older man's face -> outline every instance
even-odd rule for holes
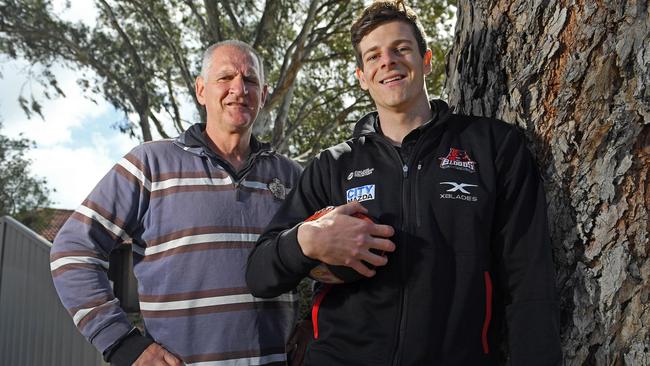
[[[198,76],[196,83],[196,93],[199,103],[206,106],[208,127],[229,133],[242,133],[251,127],[266,98],[267,88],[261,80],[260,69],[256,58],[250,53],[235,46],[225,45],[214,50],[208,72],[206,77]]]

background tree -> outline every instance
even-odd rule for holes
[[[66,22],[53,14],[51,0],[0,0],[0,51],[12,57],[23,57],[44,67],[38,79],[47,89],[46,97],[64,94],[50,69],[54,63],[61,63],[80,72],[79,83],[86,89],[104,97],[127,117],[117,125],[121,130],[146,140],[152,140],[154,128],[161,137],[173,136],[200,118],[205,120],[205,112],[194,97],[194,78],[200,68],[202,50],[213,42],[234,38],[251,43],[263,56],[271,92],[255,126],[255,133],[262,135],[281,151],[305,160],[322,148],[350,134],[352,122],[372,108],[369,97],[358,88],[353,77],[354,63],[348,34],[351,22],[363,5],[363,0],[239,0],[202,1],[194,0],[97,0],[98,18],[95,26]],[[445,51],[449,43],[448,24],[452,14],[447,0],[418,0],[412,4],[421,10],[422,19],[431,37],[437,73],[430,84],[432,94],[441,95]],[[20,96],[21,105],[28,114],[40,112],[39,96]],[[183,106],[190,106],[190,115],[183,114]]]
[[[561,299],[562,338],[566,365],[648,365],[650,360],[650,259],[649,226],[650,188],[648,184],[650,163],[650,12],[647,1],[580,1],[576,2],[516,0],[475,1],[460,0],[454,46],[448,59],[448,88],[450,101],[460,112],[497,117],[522,127],[526,132],[545,178],[550,221]]]
[[[44,207],[51,203],[48,197],[50,191],[47,187],[46,180],[32,175],[29,168],[31,161],[25,157],[26,152],[33,147],[33,143],[25,138],[12,139],[0,134],[0,216],[9,215],[14,217],[21,221],[27,220],[29,224],[38,219],[46,219],[45,215],[33,215],[36,209]],[[3,126],[0,122],[0,131]]]

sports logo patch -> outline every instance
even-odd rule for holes
[[[471,173],[475,173],[476,169],[476,162],[472,160],[469,156],[466,151],[454,148],[450,148],[450,150],[447,156],[439,158],[440,162],[440,168],[445,169],[451,168],[459,170],[466,171]]]
[[[440,182],[439,185],[446,185],[450,188],[446,189],[446,193],[440,193],[440,199],[459,200],[470,202],[478,202],[478,197],[472,194],[469,190],[469,188],[478,187],[478,185],[464,183],[450,182]]]
[[[284,200],[286,197],[286,192],[287,190],[284,184],[281,182],[279,178],[273,178],[267,185],[267,186],[269,190],[276,199],[280,200]]]
[[[367,176],[372,174],[374,170],[374,168],[368,168],[361,170],[357,170],[349,173],[348,177],[347,175],[347,180],[351,180],[353,178],[359,178]]]
[[[363,201],[371,200],[375,199],[375,184],[370,184],[372,185],[367,185],[353,188],[346,190],[346,198],[348,203],[354,201],[362,202]]]

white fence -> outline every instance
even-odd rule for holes
[[[50,243],[20,223],[10,217],[5,216],[0,219],[0,365],[25,366],[37,366],[41,365],[56,366],[81,366],[104,365],[100,353],[80,335],[67,312],[61,304],[55,291],[50,273],[49,259]]]

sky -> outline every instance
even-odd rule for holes
[[[38,65],[31,65],[24,60],[12,60],[0,54],[0,119],[2,126],[0,133],[6,136],[16,138],[22,135],[36,142],[36,148],[28,152],[27,157],[32,160],[31,169],[32,175],[47,178],[48,187],[54,190],[50,196],[53,202],[52,207],[70,209],[76,208],[85,198],[96,184],[122,156],[139,143],[137,139],[131,138],[111,127],[125,118],[123,113],[117,111],[100,96],[95,96],[96,104],[84,96],[85,92],[76,83],[78,71],[60,66],[53,70],[61,88],[67,96],[52,99],[38,98],[42,105],[43,119],[37,115],[28,118],[18,104],[18,97],[22,91],[22,95],[29,99],[30,91],[39,97],[41,89],[36,82],[28,82],[28,72],[38,73]],[[66,9],[66,0],[54,0],[54,13],[63,19],[75,22],[81,21],[90,26],[94,25],[97,12],[95,2],[83,0],[70,0]],[[181,102],[181,115],[190,116],[194,113],[193,104]]]
[[[38,83],[27,83],[30,64],[23,60],[12,60],[0,57],[0,119],[2,126],[1,134],[11,137],[18,137],[21,133],[26,137],[36,142],[37,147],[28,153],[28,158],[32,159],[31,170],[32,175],[47,178],[49,188],[57,190],[49,195],[54,203],[51,207],[74,209],[80,204],[96,184],[124,154],[139,143],[135,140],[110,127],[124,118],[124,114],[118,112],[100,97],[96,98],[97,104],[84,97],[84,93],[76,83],[75,71],[60,67],[55,68],[54,72],[66,97],[49,100],[42,98],[44,120],[36,115],[29,120],[17,102],[22,88],[24,97],[29,98],[30,90],[39,95]],[[91,22],[95,17],[94,3],[90,1],[71,1],[71,8],[63,11],[63,1],[55,2],[55,11],[64,19]]]

